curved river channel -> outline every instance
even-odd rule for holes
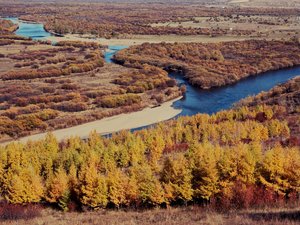
[[[184,79],[183,75],[176,73],[169,73],[169,77],[175,78],[178,84],[185,84],[187,88],[187,92],[183,98],[173,103],[173,107],[183,110],[178,116],[187,115],[193,115],[199,113],[206,113],[210,114],[215,113],[221,110],[227,109],[233,106],[233,104],[248,96],[255,95],[262,91],[266,91],[278,84],[283,83],[292,78],[300,74],[300,67],[292,67],[294,68],[284,69],[276,71],[272,71],[261,74],[257,76],[253,76],[242,80],[235,84],[209,90],[202,90],[192,86]],[[6,18],[18,24],[19,28],[16,32],[17,35],[28,37],[38,40],[53,35],[45,31],[43,24],[29,23],[21,21],[16,18]],[[116,52],[122,49],[126,48],[126,46],[109,46],[109,50],[105,54],[105,59],[107,63],[112,63],[111,59]]]

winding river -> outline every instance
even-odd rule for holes
[[[280,70],[276,71],[272,71],[256,76],[249,77],[245,79],[241,80],[235,84],[209,90],[202,90],[198,88],[192,86],[185,80],[181,74],[173,73],[168,74],[177,80],[178,84],[185,84],[187,87],[187,91],[185,97],[180,100],[176,101],[173,105],[173,107],[182,109],[181,115],[193,115],[197,113],[206,113],[210,114],[215,113],[222,110],[231,108],[233,104],[246,97],[250,96],[255,95],[263,91],[267,91],[278,84],[283,83],[290,79],[295,77],[300,74],[300,67],[295,67],[293,68]]]
[[[227,109],[233,106],[233,104],[248,96],[255,95],[263,91],[267,91],[276,85],[284,82],[300,74],[300,67],[295,67],[291,68],[267,72],[266,73],[244,79],[235,84],[209,90],[201,90],[190,85],[181,74],[175,73],[169,73],[169,77],[175,78],[178,84],[185,84],[187,88],[187,92],[183,98],[173,103],[174,108],[183,110],[178,116],[187,115],[193,115],[199,113],[206,113],[210,114],[215,113],[221,110]],[[8,18],[13,22],[19,24],[19,28],[15,33],[22,36],[30,37],[33,39],[42,39],[52,35],[44,30],[44,26],[42,24],[28,23],[21,21],[16,18]],[[126,48],[126,46],[109,46],[109,48],[105,54],[105,61],[112,64],[112,56],[119,50]]]

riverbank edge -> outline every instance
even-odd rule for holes
[[[86,139],[92,131],[96,131],[100,135],[104,135],[114,133],[123,130],[129,130],[152,125],[174,118],[182,112],[182,109],[176,109],[172,107],[173,103],[181,99],[183,97],[181,96],[171,100],[163,103],[157,107],[147,107],[142,110],[125,114],[120,114],[115,116],[109,117],[75,126],[67,128],[55,130],[50,132],[57,138],[58,141],[62,141],[68,138],[73,137],[79,137],[83,139]],[[25,143],[30,140],[35,141],[45,138],[48,132],[45,132],[27,136],[13,140],[0,143],[0,145],[4,146],[10,143],[14,142],[18,142]]]

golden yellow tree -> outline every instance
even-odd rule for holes
[[[209,200],[214,195],[219,192],[219,175],[217,165],[218,158],[214,151],[217,147],[212,146],[208,144],[204,145],[205,146],[198,145],[190,157],[193,157],[193,162],[191,166],[192,168],[192,173],[193,177],[192,180],[192,184],[194,192],[194,196],[197,198]]]
[[[121,169],[115,168],[108,173],[107,181],[108,189],[108,199],[110,203],[114,204],[117,208],[121,205],[126,203],[126,191],[125,187],[127,183],[127,178],[124,173],[123,173],[119,170]]]
[[[293,148],[286,150],[286,154],[284,166],[285,174],[288,181],[288,186],[287,193],[293,192],[295,193],[299,193],[300,191],[300,150],[296,148]]]
[[[267,187],[268,187],[281,194],[284,194],[287,190],[289,186],[287,175],[285,169],[285,161],[286,161],[284,149],[278,144],[275,147],[267,152],[263,160],[262,165],[260,171],[260,176],[259,178],[261,183]]]
[[[173,199],[170,200],[176,201],[180,200],[185,202],[191,200],[193,192],[192,187],[191,181],[192,177],[188,162],[184,156],[183,154],[179,154],[173,157],[169,157],[165,160],[161,173],[161,177],[160,179],[163,184],[171,190]]]
[[[105,208],[108,202],[107,195],[107,185],[106,180],[104,176],[99,174],[94,163],[95,162],[87,162],[87,165],[82,165],[82,167],[79,173],[78,178],[78,183],[77,194],[78,198],[83,205],[89,207],[93,209]]]
[[[11,203],[18,204],[35,203],[40,201],[43,194],[44,189],[40,178],[34,171],[32,168],[22,168],[22,170],[17,174],[10,173],[8,170],[7,175],[5,178],[6,179],[3,192],[4,192],[3,195],[6,200]]]
[[[150,166],[146,164],[141,164],[131,168],[130,175],[131,177],[131,181],[135,181],[137,186],[138,194],[138,199],[142,204],[149,205],[153,205],[155,206],[160,204],[164,202],[164,195],[163,190],[159,181],[155,176],[152,171]]]
[[[46,187],[46,192],[45,197],[46,201],[50,202],[51,203],[57,203],[59,207],[63,209],[63,210],[67,210],[67,204],[69,200],[68,195],[69,197],[70,192],[69,187],[69,180],[67,175],[65,171],[60,167],[54,174],[47,182]]]

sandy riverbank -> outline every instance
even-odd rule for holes
[[[90,35],[84,35],[68,34],[63,37],[50,36],[45,39],[56,42],[69,40],[70,41],[78,41],[97,42],[103,45],[111,45],[109,46],[120,45],[125,46],[138,45],[146,42],[153,43],[168,42],[172,43],[177,42],[198,42],[213,43],[223,41],[245,40],[247,37],[236,37],[230,36],[212,37],[199,35],[195,36],[189,36],[167,35],[136,35],[129,38],[122,38],[118,39],[114,38],[110,39],[100,38],[94,38]]]
[[[78,136],[82,138],[87,138],[91,131],[95,131],[100,134],[106,134],[115,132],[126,129],[131,129],[149,125],[153,124],[170,119],[174,117],[179,114],[183,110],[179,109],[172,108],[173,103],[181,98],[180,96],[179,98],[163,103],[161,106],[153,108],[146,108],[140,111],[127,114],[122,114],[111,117],[105,118],[97,121],[91,122],[76,126],[68,128],[53,131],[54,136],[60,141],[72,136]],[[35,141],[44,138],[47,133],[41,133],[17,139],[17,141],[24,143],[30,140]],[[8,143],[8,142],[1,144],[4,145]]]

